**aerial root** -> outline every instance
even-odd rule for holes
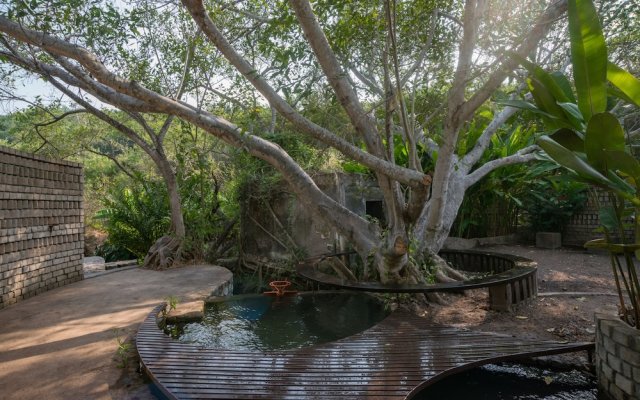
[[[143,262],[143,267],[156,270],[162,270],[170,268],[176,261],[180,260],[180,257],[182,241],[176,237],[168,236],[163,236],[155,242],[149,250]]]

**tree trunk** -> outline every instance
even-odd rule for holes
[[[163,236],[156,241],[149,251],[143,262],[143,267],[147,268],[160,270],[169,268],[181,259],[182,246],[186,234],[186,230],[183,217],[181,201],[177,179],[166,157],[153,157],[158,169],[167,187],[170,209],[171,228],[169,236]]]

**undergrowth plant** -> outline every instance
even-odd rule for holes
[[[123,369],[128,367],[131,355],[131,352],[133,347],[127,336],[121,336],[122,330],[117,328],[113,330],[115,338],[117,345],[116,355],[117,367]]]

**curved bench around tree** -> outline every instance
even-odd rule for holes
[[[384,284],[376,282],[363,282],[343,279],[339,277],[322,272],[317,267],[322,260],[337,255],[322,256],[305,261],[297,266],[297,273],[307,279],[322,284],[345,289],[363,291],[383,293],[416,293],[439,292],[457,292],[464,290],[483,288],[489,288],[491,309],[499,311],[511,311],[514,306],[537,296],[537,263],[532,260],[517,256],[491,252],[468,250],[443,250],[438,254],[456,269],[465,272],[475,274],[483,274],[483,276],[466,280],[446,283],[424,284]]]

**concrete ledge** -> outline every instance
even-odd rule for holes
[[[562,240],[560,232],[536,232],[536,247],[540,248],[551,249],[556,249],[562,247]]]
[[[470,238],[448,237],[443,245],[443,249],[450,250],[467,250],[483,246],[506,244],[513,244],[518,242],[518,237],[515,233],[510,235],[506,235],[489,237],[474,238]]]
[[[204,301],[199,300],[185,303],[181,303],[177,304],[176,308],[168,312],[166,317],[166,321],[168,324],[185,323],[196,322],[201,321],[204,316]]]

